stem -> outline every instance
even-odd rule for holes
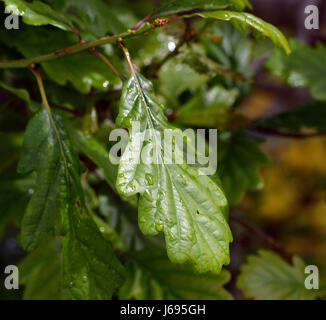
[[[131,56],[128,49],[123,42],[122,38],[121,40],[120,38],[118,41],[126,57],[126,59],[133,75],[134,76],[136,81],[137,81],[137,76],[136,72],[135,67],[132,62]]]
[[[42,78],[39,72],[36,70],[35,65],[32,65],[29,67],[32,72],[36,78],[43,103],[45,107],[49,117],[51,125],[57,137],[59,146],[66,168],[68,168],[67,161],[64,155],[64,149],[60,138],[60,134],[55,123],[51,110],[50,106],[48,102],[43,83]]]
[[[73,29],[70,30],[74,33],[75,33],[78,38],[79,42],[80,43],[84,43],[84,41],[81,36],[79,31],[78,30],[73,28]]]
[[[124,78],[120,73],[113,65],[109,60],[108,58],[104,56],[104,55],[93,48],[92,47],[89,51],[91,54],[97,56],[111,69],[123,82]],[[80,33],[77,29],[72,29],[72,33],[73,31],[77,36],[80,44],[86,43],[85,42]]]
[[[125,77],[120,73],[118,69],[113,66],[113,65],[105,55],[104,57],[104,55],[93,48],[91,50],[90,48],[90,53],[99,57],[106,65],[110,67],[115,74],[123,81],[125,80]]]
[[[37,82],[39,89],[41,95],[42,101],[46,108],[48,113],[51,114],[51,109],[48,102],[44,87],[42,79],[40,73],[36,70],[35,65],[30,65],[30,69],[34,75],[37,81]]]
[[[131,30],[137,30],[146,22],[151,18],[154,12],[153,12],[149,14],[137,23]]]
[[[0,69],[9,68],[24,68],[29,66],[29,65],[57,59],[57,58],[85,51],[104,44],[113,43],[120,38],[125,39],[143,34],[157,27],[157,26],[150,25],[145,27],[140,30],[136,31],[127,31],[123,33],[115,35],[102,37],[102,38],[91,41],[86,42],[82,42],[56,51],[51,53],[31,58],[15,60],[11,61],[4,62],[0,62]]]

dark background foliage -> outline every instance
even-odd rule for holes
[[[244,294],[235,286],[240,267],[246,260],[247,254],[255,254],[259,248],[269,248],[279,253],[286,259],[293,254],[297,254],[309,263],[318,265],[321,269],[326,270],[326,214],[325,193],[323,189],[326,185],[326,141],[324,135],[303,139],[294,135],[285,136],[262,126],[258,128],[253,126],[252,133],[266,139],[261,148],[271,159],[270,164],[263,167],[262,176],[265,183],[265,188],[258,192],[248,191],[240,203],[230,208],[230,224],[234,239],[231,245],[231,264],[226,268],[232,273],[232,279],[225,287],[236,299],[244,299]],[[254,75],[250,91],[245,85],[239,89],[246,93],[238,104],[235,115],[244,116],[252,121],[264,119],[314,101],[308,88],[304,87],[295,88],[284,84],[281,78],[272,75],[265,65],[272,52],[272,44],[264,42],[254,45],[253,56],[250,66]],[[326,44],[326,2],[321,0],[252,0],[255,15],[279,27],[287,37],[298,39],[312,46],[319,42]],[[1,174],[14,174],[23,137],[14,134],[24,130],[27,122],[27,107],[16,101],[10,101],[5,108],[6,115],[0,114],[0,132],[2,147],[4,151],[0,151],[1,166],[0,170]],[[92,107],[96,110],[99,124],[105,120],[114,121],[117,111],[117,102],[120,93],[112,91],[110,97],[96,98],[96,104],[92,99],[92,92],[83,94],[82,108],[71,108],[65,95],[69,95],[74,89],[71,85],[67,85],[69,92],[62,92],[61,99],[66,102],[64,106],[60,99],[51,98],[51,92],[54,97],[58,88],[48,78],[45,81],[50,99],[57,109],[68,109],[72,116],[82,116],[85,132],[92,132]],[[19,263],[26,255],[16,240],[19,231],[14,223],[1,226],[3,233],[0,245],[0,284],[3,282],[3,271],[6,265]],[[176,104],[182,105],[192,96],[193,88],[174,92],[170,97],[167,93],[174,85],[169,86],[170,77],[164,72],[160,75],[164,84],[154,83],[160,92],[160,97],[169,107],[168,117],[172,122],[176,113]],[[39,101],[39,95],[35,81],[28,70],[20,69],[12,71],[15,76],[15,87],[27,86],[32,100]],[[316,4],[320,10],[320,30],[305,30],[304,25],[304,7],[310,4]],[[158,1],[129,0],[124,3],[135,11],[139,21]],[[146,65],[146,48],[138,49],[135,40],[129,40],[127,44],[136,57],[135,62],[143,65],[143,73],[152,76]],[[0,299],[21,299],[22,291],[7,291],[0,285]],[[94,174],[93,189],[100,195],[110,192],[107,186],[97,182]],[[86,156],[80,157],[89,172],[95,172],[96,164]],[[20,54],[9,46],[4,48],[1,54],[19,58]],[[0,103],[4,104],[9,101],[7,92],[0,90]],[[2,194],[1,197],[13,200],[22,195]],[[97,134],[99,138],[105,141],[105,130],[101,129]],[[7,202],[1,199],[2,212],[6,210]],[[116,61],[120,68],[122,62]],[[45,53],[52,50],[45,48]],[[320,274],[325,279],[326,273]],[[3,39],[9,36],[2,34]],[[6,41],[17,41],[13,38]],[[81,98],[76,95],[75,101]],[[153,51],[149,43],[149,50]]]

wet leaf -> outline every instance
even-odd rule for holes
[[[132,129],[132,123],[138,121],[140,130],[135,136],[130,135],[130,140],[120,161],[116,185],[119,192],[126,197],[140,194],[138,209],[140,227],[145,235],[157,235],[160,231],[164,232],[168,255],[173,263],[183,263],[190,260],[199,272],[211,271],[219,274],[223,265],[229,263],[229,254],[228,245],[232,237],[227,221],[227,202],[222,191],[208,176],[200,175],[200,170],[185,163],[184,158],[182,164],[166,164],[166,159],[172,160],[172,155],[169,150],[166,154],[168,158],[163,159],[163,150],[157,133],[163,133],[164,129],[171,130],[175,128],[169,126],[163,114],[164,107],[159,103],[154,94],[152,84],[140,74],[134,74],[124,85],[119,114],[117,120],[118,126]]]

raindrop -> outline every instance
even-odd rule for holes
[[[171,232],[169,232],[169,240],[172,241],[176,241],[176,237],[175,234],[174,234]]]
[[[164,230],[164,226],[163,222],[160,222],[156,224],[156,229],[159,233],[160,232]]]
[[[109,81],[105,81],[103,84],[103,87],[106,88],[109,86]]]
[[[152,185],[154,184],[153,179],[153,175],[149,173],[146,173],[145,176],[147,184],[148,185]]]
[[[175,50],[176,46],[175,42],[172,41],[168,43],[168,48],[170,52],[173,52]]]

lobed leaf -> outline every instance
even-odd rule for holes
[[[130,140],[120,161],[116,185],[120,194],[127,196],[140,195],[138,204],[139,216],[139,225],[145,235],[155,235],[162,231],[164,232],[168,255],[172,262],[180,264],[190,260],[199,272],[211,271],[215,273],[219,273],[223,265],[229,263],[229,253],[228,244],[233,240],[227,221],[227,201],[222,191],[208,176],[200,175],[199,169],[186,164],[168,164],[164,163],[163,155],[164,151],[157,138],[157,132],[163,133],[164,129],[173,130],[173,127],[169,127],[163,113],[164,107],[159,103],[154,94],[151,82],[138,74],[134,74],[124,85],[118,117],[116,121],[118,126],[127,128],[131,131],[133,122],[139,121],[141,134],[146,134],[138,140],[130,134]],[[151,151],[147,153],[144,151],[148,141],[151,146]],[[157,164],[148,164],[151,160],[155,159]],[[173,157],[168,151],[168,157]],[[146,154],[145,159],[140,154]]]
[[[70,230],[63,240],[63,258],[64,284],[67,296],[69,298],[80,300],[91,300],[89,299],[104,300],[111,299],[113,294],[118,287],[122,285],[125,275],[125,270],[116,257],[110,243],[105,239],[92,219],[88,216],[81,216],[73,215],[70,219]]]
[[[24,249],[30,251],[36,248],[40,242],[49,232],[53,232],[57,221],[60,219],[60,212],[65,211],[66,207],[65,201],[66,183],[64,176],[65,172],[65,164],[60,153],[60,143],[58,139],[56,130],[51,123],[50,118],[44,106],[30,121],[26,130],[22,153],[18,166],[18,173],[25,174],[35,171],[37,172],[36,181],[36,187],[33,195],[27,207],[22,223],[21,238]]]
[[[259,300],[314,300],[318,295],[318,291],[314,290],[309,290],[305,288],[305,282],[306,276],[304,272],[306,265],[300,257],[296,256],[293,259],[293,265],[289,264],[276,254],[272,252],[264,250],[260,250],[257,256],[252,255],[248,257],[248,262],[241,267],[241,272],[237,280],[237,285],[243,292],[247,298],[251,298]]]
[[[24,285],[25,289],[23,295],[23,299],[28,300],[54,300],[65,299],[63,287],[61,256],[62,244],[60,238],[47,238],[40,246],[26,257],[19,265],[20,275],[20,284]]]
[[[128,263],[127,265],[128,275],[126,282],[119,290],[119,298],[123,300],[129,299],[146,300],[232,300],[232,295],[222,286],[230,281],[230,274],[227,270],[223,269],[219,275],[211,274],[213,273],[197,274],[193,273],[189,265],[176,265],[171,263],[164,252],[154,247],[150,247],[143,251],[131,253],[127,255]]]
[[[200,41],[205,49],[208,57],[217,62],[223,66],[242,73],[249,79],[252,75],[252,71],[250,65],[253,48],[252,40],[247,37],[247,35],[240,32],[231,24],[227,22],[222,22],[218,24],[214,24],[207,30],[214,35],[220,35],[223,40],[219,43],[212,41],[204,35],[200,36]]]
[[[326,101],[326,46],[321,43],[318,43],[315,48],[294,39],[290,39],[290,45],[292,52],[290,56],[286,56],[280,50],[275,50],[273,55],[268,61],[266,65],[267,68],[276,75],[283,76],[288,84],[295,87],[307,86],[310,90],[311,96],[317,100]]]
[[[2,0],[5,4],[6,8],[9,13],[14,14],[18,16],[22,16],[25,23],[35,26],[48,25],[52,25],[61,29],[67,31],[71,30],[72,26],[71,22],[65,15],[60,12],[53,9],[49,5],[39,1],[28,2],[23,0]]]
[[[185,105],[178,109],[176,121],[184,125],[188,125],[197,127],[218,128],[222,127],[225,122],[231,117],[229,110],[234,103],[240,92],[235,88],[228,90],[218,85],[208,90],[201,90],[189,100]]]
[[[51,235],[56,236],[62,234],[63,247],[62,251],[63,261],[63,289],[67,297],[77,299],[110,299],[115,289],[121,284],[124,271],[114,254],[112,247],[102,236],[95,223],[90,217],[85,203],[83,191],[80,184],[80,174],[79,161],[72,147],[71,143],[59,116],[53,115],[47,107],[44,107],[33,116],[28,125],[24,142],[22,155],[18,167],[20,172],[25,173],[36,171],[36,184],[35,191],[29,203],[23,219],[21,237],[24,248],[30,251],[38,247],[41,241],[46,239]]]

